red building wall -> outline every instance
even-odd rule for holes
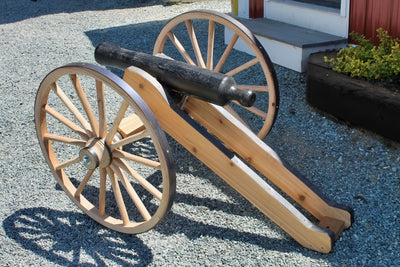
[[[249,0],[249,17],[252,18],[260,18],[264,17],[264,0]]]
[[[363,34],[367,37],[373,39],[376,43],[376,29],[382,28],[388,31],[391,36],[400,38],[400,0],[350,0],[350,19],[349,32],[354,31],[358,33]]]

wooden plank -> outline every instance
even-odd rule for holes
[[[309,182],[303,181],[302,178],[296,176],[283,165],[278,155],[252,132],[235,118],[222,108],[197,99],[189,99],[185,105],[185,109],[193,118],[199,122],[231,149],[252,165],[276,185],[280,188],[317,218],[321,220],[325,217],[329,217],[344,221],[346,228],[350,227],[352,219],[351,214],[346,210],[330,206],[321,195],[316,192],[309,187]],[[242,142],[237,140],[247,140]]]
[[[130,114],[130,115],[122,119],[121,123],[119,124],[118,131],[122,136],[124,138],[135,134],[144,130],[145,130],[145,127],[142,121],[138,115],[134,114]]]
[[[170,107],[158,90],[163,91],[161,85],[150,82],[152,79],[148,74],[141,70],[130,66],[126,71],[123,79],[134,88],[138,88],[138,92],[154,113],[163,129],[189,151],[229,184],[302,245],[308,248],[325,253],[327,253],[331,250],[333,242],[333,237],[330,232],[318,227],[313,224],[273,189],[268,184],[249,168],[237,157],[229,157],[215,145],[206,138],[196,129],[174,111]]]
[[[319,226],[321,227],[332,230],[335,236],[335,240],[338,239],[338,238],[345,228],[345,225],[343,221],[335,219],[336,218],[327,217],[325,217],[320,221]]]

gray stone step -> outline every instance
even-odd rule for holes
[[[273,62],[295,70],[299,72],[304,72],[306,68],[308,56],[312,53],[329,49],[335,49],[345,47],[347,43],[347,38],[337,36],[313,30],[308,29],[293,25],[272,20],[263,18],[257,19],[245,19],[239,18],[239,20],[255,34],[266,50]]]
[[[295,0],[293,1],[299,2],[311,4],[328,7],[333,8],[340,9],[341,1],[339,0]]]
[[[268,19],[262,18],[258,19],[240,19],[240,21],[256,35],[272,39],[281,42],[304,48],[321,46],[335,44],[347,44],[347,39],[345,38],[312,30],[289,24]]]

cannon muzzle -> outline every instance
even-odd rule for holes
[[[155,56],[122,48],[106,42],[102,42],[95,50],[95,59],[99,64],[115,67],[123,70],[130,66],[134,66],[142,69],[157,78],[160,83],[167,87],[185,94],[191,96],[222,106],[227,104],[231,101],[236,100],[242,105],[248,107],[252,106],[256,99],[256,95],[252,90],[246,89],[238,89],[235,80],[230,76],[195,66],[186,63],[163,57]]]

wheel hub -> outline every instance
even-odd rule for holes
[[[81,150],[79,154],[81,161],[86,168],[92,170],[98,167],[104,168],[110,165],[112,157],[108,147],[105,143],[103,139],[94,138],[88,141],[87,145]]]

